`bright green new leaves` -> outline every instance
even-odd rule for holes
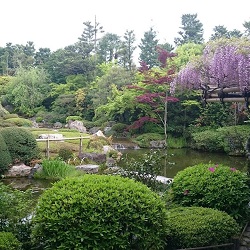
[[[250,192],[248,184],[248,178],[247,174],[239,171],[234,168],[230,168],[226,166],[210,163],[212,164],[199,164],[185,169],[177,173],[174,179],[172,189],[173,201],[183,206],[198,206],[214,208],[226,212],[233,217],[239,222],[243,222],[248,219],[249,213],[249,204]]]
[[[14,106],[15,110],[21,113],[31,116],[35,113],[34,109],[43,103],[42,102],[49,90],[48,79],[47,75],[43,69],[35,68],[28,69],[20,68],[17,72],[15,77],[12,78],[11,83],[8,89],[8,93],[7,94],[9,102]]]
[[[33,223],[33,238],[35,245],[41,249],[99,249],[108,250],[113,249],[117,250],[122,249],[134,249],[138,250],[163,249],[166,230],[165,217],[166,215],[165,206],[158,195],[142,184],[129,179],[117,176],[91,175],[86,174],[82,177],[76,178],[68,178],[58,182],[51,188],[43,193],[37,206]]]
[[[229,243],[231,240],[231,238],[236,236],[240,233],[240,228],[236,221],[226,213],[215,209],[200,207],[179,207],[177,208],[168,210],[168,215],[167,219],[170,230],[170,235],[168,239],[168,248],[169,250],[173,249],[194,248]]]

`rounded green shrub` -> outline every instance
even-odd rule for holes
[[[38,158],[39,152],[36,140],[32,133],[28,130],[23,128],[15,127],[12,127],[8,128],[4,128],[0,130],[0,133],[3,137],[11,156],[12,160],[12,162],[24,162],[25,164],[29,164],[29,162],[33,159]]]
[[[177,203],[183,206],[198,206],[214,208],[226,212],[233,217],[239,222],[242,222],[249,219],[249,212],[250,190],[248,184],[248,178],[247,174],[235,169],[223,165],[207,164],[199,164],[187,168],[177,173],[174,179],[171,190],[172,200]]]
[[[18,118],[20,117],[16,114],[12,114],[8,113],[4,115],[4,119],[17,118]]]
[[[124,133],[125,129],[126,129],[127,125],[122,123],[117,123],[113,125],[111,130],[117,134],[120,134]]]
[[[240,228],[236,221],[230,216],[226,213],[215,209],[199,207],[180,207],[168,210],[167,221],[168,226],[170,230],[170,234],[168,235],[167,240],[168,244],[167,249],[189,248],[202,247],[223,244],[230,243],[233,238],[239,236]]]
[[[4,173],[8,168],[8,167],[11,163],[12,162],[10,154],[6,144],[4,140],[4,139],[0,133],[0,173]]]
[[[163,249],[164,244],[167,231],[165,218],[166,214],[165,206],[159,196],[144,185],[129,179],[118,176],[96,175],[85,174],[83,177],[67,178],[54,184],[53,187],[47,190],[40,196],[33,220],[32,238],[35,245],[41,247],[38,249],[106,249],[110,250],[129,249],[145,250],[150,249]]]
[[[29,120],[24,118],[7,118],[9,119],[5,119],[5,122],[11,123],[13,125],[11,126],[27,127],[31,127],[32,125],[32,121]]]
[[[16,250],[21,249],[21,244],[14,235],[10,232],[0,232],[0,249],[3,250]]]

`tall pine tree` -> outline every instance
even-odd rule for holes
[[[141,40],[139,47],[141,51],[139,57],[140,62],[144,62],[148,67],[148,68],[152,68],[154,66],[158,65],[158,54],[157,49],[158,41],[156,31],[155,32],[151,26],[150,30],[144,33],[144,37]]]
[[[203,25],[197,18],[197,14],[186,14],[182,15],[182,26],[179,28],[182,30],[177,33],[182,37],[178,37],[174,39],[174,41],[177,46],[182,45],[186,43],[192,42],[193,43],[199,44],[203,43],[204,39],[203,38]]]

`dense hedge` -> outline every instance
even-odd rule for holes
[[[193,133],[192,134],[191,147],[195,149],[206,151],[217,152],[224,152],[230,155],[246,155],[246,144],[247,140],[250,136],[250,125],[241,125],[239,126],[231,126],[214,129]]]
[[[12,162],[10,154],[6,144],[1,134],[0,135],[0,174],[4,173],[8,168],[8,167],[11,163]]]
[[[21,249],[21,244],[11,232],[0,232],[0,249],[3,250],[17,250]]]
[[[229,243],[233,237],[239,236],[240,231],[240,227],[233,218],[224,212],[209,208],[197,207],[181,207],[177,208],[168,210],[167,223],[170,230],[170,234],[167,238],[168,245],[167,248],[168,250],[173,249],[184,248],[201,247]]]
[[[167,230],[166,227],[166,213],[165,206],[158,195],[142,184],[129,179],[118,176],[92,175],[85,174],[83,177],[73,178],[68,178],[55,183],[53,187],[43,193],[40,198],[33,220],[33,225],[32,236],[34,244],[40,249],[117,249],[135,249],[139,250],[156,249],[163,249]]]
[[[7,128],[0,129],[0,133],[3,137],[8,149],[12,159],[12,162],[23,162],[27,164],[33,159],[37,158],[39,154],[39,149],[38,151],[37,143],[34,137],[30,131],[26,129],[17,127],[11,127]]]
[[[226,212],[240,222],[249,219],[249,208],[248,204],[250,199],[250,190],[248,184],[248,178],[247,174],[233,168],[221,165],[209,164],[198,164],[178,172],[174,179],[172,186],[172,200],[177,203],[183,206],[198,206],[214,208]]]

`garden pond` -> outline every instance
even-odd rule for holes
[[[245,157],[241,157],[229,156],[225,154],[221,153],[217,153],[205,152],[198,151],[187,148],[181,149],[167,149],[167,158],[165,150],[157,150],[157,153],[165,155],[161,162],[162,167],[162,171],[161,175],[169,178],[173,178],[179,172],[187,167],[202,163],[222,164],[245,172],[249,171],[250,161]],[[3,179],[2,181],[6,184],[22,190],[29,188],[33,188],[34,192],[39,194],[41,191],[51,186],[52,185],[51,181],[45,180],[40,180],[25,178],[16,178],[12,179]],[[127,148],[120,144],[119,150],[122,154],[122,158],[118,165],[122,167],[128,160],[132,158],[138,161],[142,158],[143,154],[149,154],[151,149],[143,149],[139,148],[133,149],[131,147]]]

